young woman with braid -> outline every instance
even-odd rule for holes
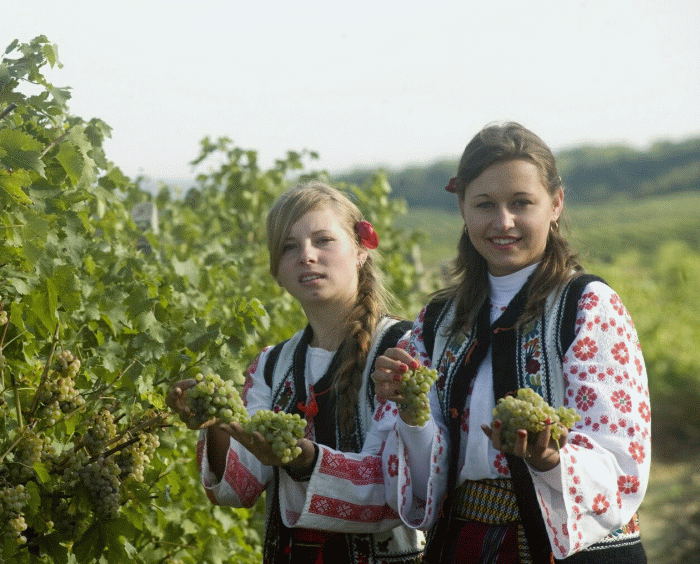
[[[383,452],[388,500],[408,525],[429,530],[424,563],[536,563],[636,564],[646,562],[636,518],[648,481],[650,462],[650,406],[644,362],[632,319],[615,292],[600,279],[582,272],[557,224],[563,207],[563,190],[552,152],[535,134],[514,122],[486,127],[468,143],[448,190],[455,192],[464,223],[455,264],[455,283],[437,295],[415,320],[408,350],[393,348],[377,359],[376,390],[386,398],[401,402],[394,378],[414,363],[422,362],[438,370],[438,380],[430,392],[432,419],[424,426],[413,425],[402,412]],[[495,401],[520,388],[532,388],[552,405],[574,407],[583,418],[554,442],[549,427],[529,438],[526,429],[517,430],[514,447],[501,440],[502,421],[492,421]]]
[[[268,214],[267,228],[271,275],[301,304],[308,321],[307,327],[277,346],[264,348],[249,368],[242,396],[250,415],[261,409],[298,413],[307,420],[306,438],[298,441],[302,455],[284,466],[259,433],[247,434],[240,425],[213,424],[200,430],[199,465],[205,491],[213,503],[249,507],[266,491],[267,524],[263,562],[412,563],[420,561],[422,550],[417,532],[403,525],[397,514],[386,505],[380,456],[383,443],[398,413],[393,404],[377,402],[370,375],[376,354],[406,338],[411,324],[388,316],[384,293],[370,253],[378,244],[377,234],[348,198],[333,188],[317,182],[289,190],[278,198]],[[177,382],[168,397],[168,403],[192,429],[196,427],[182,395],[193,381]]]

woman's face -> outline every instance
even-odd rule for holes
[[[543,256],[551,224],[559,219],[563,204],[563,192],[560,188],[552,198],[542,181],[537,166],[530,161],[517,159],[494,163],[467,185],[463,198],[459,202],[460,209],[471,243],[486,261],[490,275],[501,276],[513,273],[540,260]]]
[[[294,297],[299,301],[308,315],[313,308],[338,307],[344,308],[354,303],[358,284],[358,267],[367,257],[367,252],[360,248],[341,225],[335,213],[327,206],[306,213],[292,226],[284,242],[277,274],[277,281]]]

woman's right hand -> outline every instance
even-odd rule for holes
[[[420,365],[406,350],[399,348],[390,348],[377,358],[374,368],[374,371],[371,376],[375,384],[375,393],[380,400],[388,400],[401,404],[404,400],[401,390],[400,383],[402,379],[402,375],[410,369],[417,369]]]
[[[193,379],[187,379],[176,382],[166,396],[165,400],[166,404],[180,419],[189,429],[196,430],[202,429],[210,426],[217,422],[214,418],[205,421],[198,420],[192,410],[186,403],[186,391],[198,383]]]

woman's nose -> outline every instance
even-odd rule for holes
[[[311,262],[315,262],[317,257],[316,249],[314,247],[310,242],[303,242],[300,248],[299,259],[301,263],[305,264]]]
[[[505,207],[499,207],[496,211],[494,219],[494,226],[504,230],[508,229],[514,225],[514,217],[510,210]]]

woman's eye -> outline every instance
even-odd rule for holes
[[[292,243],[285,243],[282,248],[282,252],[286,252],[291,250],[293,249],[295,245]]]
[[[488,209],[493,206],[491,202],[480,202],[475,205],[475,207],[478,209]]]

